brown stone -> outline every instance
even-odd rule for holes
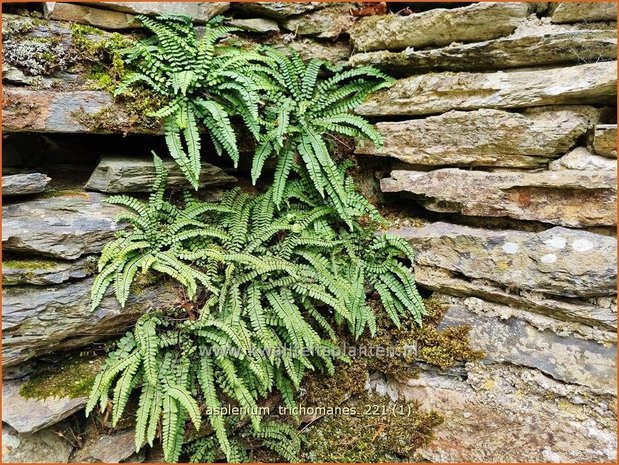
[[[382,50],[399,50],[409,47],[443,46],[455,42],[472,42],[490,39],[511,34],[522,20],[528,15],[530,8],[527,3],[485,3],[481,2],[460,8],[447,9],[439,8],[406,16],[395,15],[371,16],[360,19],[350,31],[351,40],[355,48],[360,51]]]
[[[456,213],[473,216],[503,217],[576,227],[613,226],[617,224],[616,197],[617,172],[599,171],[580,171],[574,170],[533,172],[484,172],[447,168],[429,172],[405,171],[391,171],[391,177],[381,180],[381,189],[385,192],[401,192],[413,195],[424,207],[431,211]]]
[[[617,92],[617,61],[586,64],[564,68],[486,73],[446,72],[428,74],[401,79],[390,88],[376,93],[355,110],[358,114],[373,117],[377,116],[420,115],[439,114],[453,109],[460,110],[476,110],[482,108],[505,109],[564,104],[605,104],[614,105]]]
[[[600,125],[596,126],[594,135],[593,146],[593,150],[598,154],[606,157],[617,158],[617,124],[609,125]]]
[[[118,30],[129,29],[139,27],[139,22],[135,16],[131,14],[67,3],[56,2],[48,8],[47,15],[50,19],[63,20],[61,21],[73,22],[113,30]]]
[[[550,3],[550,11],[551,21],[555,23],[569,23],[591,21],[616,21],[617,15],[617,9],[616,2],[597,2],[556,2]]]
[[[375,126],[384,138],[384,147],[378,150],[371,142],[361,141],[356,146],[355,153],[393,157],[410,164],[436,166],[440,165],[532,168],[546,166],[549,160],[556,157],[570,149],[595,121],[597,112],[592,108],[566,107],[522,114],[490,109],[483,109],[469,112],[453,111],[436,116],[399,122],[380,122]]]
[[[350,13],[351,5],[344,3],[342,4],[337,4],[301,15],[288,18],[281,22],[282,27],[300,36],[313,36],[325,39],[333,39],[348,31],[353,24],[355,19]]]

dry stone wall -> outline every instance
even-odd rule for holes
[[[419,450],[417,458],[434,462],[483,461],[606,462],[616,460],[616,224],[616,103],[617,69],[616,3],[554,3],[388,4],[385,14],[358,16],[361,4],[298,3],[82,3],[77,2],[8,7],[3,14],[3,282],[3,362],[6,378],[3,397],[28,408],[3,410],[5,459],[29,460],[46,440],[58,461],[105,458],[100,449],[127,451],[115,461],[130,457],[122,435],[107,436],[75,453],[70,446],[48,438],[51,426],[83,407],[83,398],[40,401],[20,399],[19,388],[37,368],[41,356],[78,349],[124,331],[150,305],[179,298],[172,289],[146,286],[122,312],[110,295],[94,314],[88,308],[88,294],[97,254],[118,228],[112,220],[120,208],[102,203],[109,193],[144,193],[154,177],[148,151],[159,143],[160,128],[144,125],[127,102],[115,101],[84,54],[84,36],[89,45],[120,37],[129,40],[141,34],[135,14],[182,13],[192,16],[198,25],[221,13],[243,31],[235,40],[293,47],[305,57],[317,57],[346,66],[374,65],[398,78],[393,86],[373,96],[354,111],[371,119],[386,141],[382,150],[358,140],[353,151],[359,164],[380,164],[379,199],[392,221],[390,232],[408,239],[416,251],[415,270],[419,286],[444,304],[447,310],[440,326],[471,325],[471,345],[485,353],[485,358],[447,371],[422,366],[418,377],[402,379],[373,372],[366,387],[393,399],[417,400],[447,417],[431,444]],[[243,170],[234,173],[215,158],[205,155],[202,183],[214,199],[218,188],[247,177]],[[171,176],[175,187],[183,184],[182,176]]]

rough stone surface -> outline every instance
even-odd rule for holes
[[[446,165],[531,168],[545,166],[549,160],[569,150],[591,125],[591,119],[596,113],[593,108],[582,110],[569,108],[522,114],[490,109],[483,109],[469,112],[453,111],[437,116],[400,122],[382,122],[375,125],[384,138],[384,147],[377,150],[372,143],[365,141],[357,145],[355,153],[393,157],[410,164],[435,166]]]
[[[191,17],[198,22],[205,22],[213,17],[223,13],[228,10],[230,6],[230,2],[97,2],[95,3],[88,3],[88,5],[127,13],[138,14],[151,15],[155,16],[164,13],[181,14]]]
[[[155,169],[152,160],[134,157],[104,156],[93,173],[85,186],[86,189],[109,193],[140,192],[150,192],[156,177]],[[225,173],[222,169],[204,162],[201,164],[200,187],[209,186],[217,186],[229,184],[236,182],[236,178]],[[163,163],[169,174],[167,187],[188,186],[185,176],[180,171],[176,162],[172,160],[167,160]]]
[[[521,316],[524,320],[535,318],[539,327],[549,326],[557,333],[574,333],[586,338],[602,342],[616,342],[617,314],[616,301],[615,297],[606,297],[579,299],[561,299],[535,291],[517,289],[513,286],[506,286],[488,279],[474,279],[456,272],[433,266],[415,264],[415,281],[422,287],[445,294],[463,297],[476,297],[491,302],[500,303],[515,309],[524,309]],[[554,321],[540,323],[534,314],[547,316]]]
[[[52,429],[48,429],[31,434],[19,434],[9,427],[4,425],[2,431],[2,459],[3,463],[63,463],[68,462],[73,446]]]
[[[406,16],[394,15],[372,16],[360,19],[350,32],[351,40],[356,49],[361,51],[382,50],[399,50],[409,47],[443,46],[455,42],[468,42],[486,40],[511,34],[530,12],[530,6],[526,3],[475,3],[466,7],[449,9],[439,8]]]
[[[600,155],[612,158],[617,158],[617,124],[612,125],[600,125],[596,126],[594,135],[593,146],[593,150]]]
[[[115,223],[114,218],[125,208],[105,203],[105,194],[80,192],[72,196],[68,195],[41,199],[3,206],[3,223],[2,234],[3,250],[38,254],[61,259],[74,259],[84,254],[98,253],[122,226]]]
[[[319,38],[329,39],[333,39],[348,31],[353,24],[355,19],[350,13],[351,5],[345,4],[336,4],[301,16],[288,18],[281,22],[282,27],[292,32],[301,36],[315,36]]]
[[[279,32],[279,27],[277,22],[273,20],[264,18],[252,18],[248,19],[234,19],[227,22],[231,25],[235,26],[247,31],[260,33]]]
[[[442,113],[453,109],[462,110],[475,110],[481,108],[503,109],[562,104],[614,104],[617,91],[617,61],[612,61],[579,65],[565,68],[487,73],[464,73],[444,72],[421,75],[399,80],[390,88],[374,94],[368,101],[357,108],[356,113],[367,116],[396,115],[421,115]],[[549,85],[549,76],[552,76],[552,85]]]
[[[121,308],[110,290],[100,306],[93,312],[90,307],[90,292],[94,277],[50,287],[4,287],[3,292],[3,365],[11,366],[41,355],[56,351],[78,348],[109,337],[120,335],[138,319],[145,312],[155,306],[164,308],[175,304],[177,297],[176,292],[171,287],[159,284],[131,294],[125,308]]]
[[[53,5],[47,4],[47,16],[52,19],[78,23],[113,30],[118,30],[129,29],[139,27],[139,23],[135,15],[85,6],[67,3],[56,2]]]
[[[422,371],[417,378],[399,382],[393,379],[377,379],[370,387],[378,392],[386,391],[393,397],[419,401],[423,408],[436,410],[446,417],[446,421],[435,430],[435,440],[418,451],[418,461],[459,463],[464,462],[482,463],[547,462],[615,462],[617,454],[615,397],[594,395],[588,388],[557,381],[535,369],[498,364],[467,364],[465,374],[462,378],[432,371]]]
[[[617,224],[616,189],[617,180],[615,171],[579,171],[575,170],[530,172],[493,172],[471,171],[454,168],[447,168],[428,172],[393,170],[390,178],[381,179],[382,192],[402,192],[413,195],[428,210],[439,212],[448,212],[471,216],[506,217],[576,227],[613,226]]]
[[[493,230],[436,222],[420,228],[405,227],[388,231],[408,240],[416,251],[415,264],[441,268],[474,279],[485,279],[506,287],[564,297],[614,296],[616,292],[616,238],[586,231],[555,227],[538,233],[513,230]]]
[[[47,285],[60,284],[66,281],[85,278],[95,273],[97,260],[95,256],[88,256],[74,261],[62,261],[35,259],[4,260],[2,264],[2,282],[4,286],[12,286],[25,284],[34,285]]]
[[[325,3],[317,2],[257,2],[255,3],[235,2],[231,4],[234,9],[245,14],[268,17],[269,18],[282,19],[291,16],[311,12],[326,6]]]
[[[118,463],[127,459],[135,453],[135,432],[132,430],[109,435],[104,435],[91,442],[87,443],[77,454],[74,461],[85,462],[90,462],[94,461],[106,463]]]
[[[612,160],[606,157],[593,154],[585,147],[578,147],[562,157],[550,163],[549,166],[549,170],[570,170],[593,171],[597,170],[610,171],[616,171],[617,167],[616,160]]]
[[[52,397],[44,399],[34,399],[22,397],[19,392],[24,382],[19,380],[4,380],[2,384],[2,397],[3,403],[2,420],[20,433],[32,433],[41,430],[58,422],[84,407],[87,401],[87,397],[71,398],[60,398]]]
[[[556,2],[550,4],[550,14],[552,22],[557,23],[571,23],[589,21],[615,21],[617,17],[617,9],[616,2]]]
[[[43,192],[51,179],[43,173],[30,173],[28,174],[17,174],[5,176],[2,176],[2,196],[10,196],[34,194]]]
[[[535,368],[556,379],[589,387],[596,393],[616,395],[616,346],[578,338],[559,336],[550,329],[539,330],[527,322],[512,316],[510,307],[489,303],[477,298],[471,297],[463,299],[455,297],[445,297],[444,301],[449,302],[449,306],[441,323],[441,327],[466,324],[471,326],[470,340],[472,346],[486,354],[485,361],[505,363]]]
[[[442,70],[467,71],[583,63],[617,59],[617,38],[615,28],[605,24],[599,26],[588,24],[575,26],[553,25],[542,24],[534,26],[512,36],[468,44],[456,43],[440,48],[421,50],[411,48],[400,52],[378,51],[354,54],[350,59],[351,66],[373,65],[393,75],[403,75]]]
[[[298,37],[293,41],[288,44],[273,44],[273,46],[285,52],[290,48],[298,52],[304,60],[315,58],[327,61],[336,64],[345,65],[350,54],[350,48],[348,44],[340,41],[331,43],[331,42],[322,41],[309,38]]]

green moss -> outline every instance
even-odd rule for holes
[[[304,460],[315,462],[347,463],[364,462],[391,462],[412,459],[416,450],[432,441],[434,428],[443,422],[443,418],[434,411],[422,411],[418,403],[400,401],[394,402],[375,394],[366,393],[347,402],[343,406],[349,410],[345,413],[324,417],[306,430],[304,437]]]
[[[83,397],[88,395],[98,372],[105,362],[105,357],[87,358],[75,357],[65,362],[52,366],[32,377],[20,388],[20,395],[26,398],[44,399],[50,397],[65,397],[72,398]]]
[[[3,260],[3,267],[6,268],[22,269],[27,270],[52,269],[56,267],[57,262],[52,260],[32,259],[13,259],[11,260]]]
[[[359,393],[364,390],[368,374],[366,361],[362,359],[360,360],[354,360],[349,364],[341,362],[335,365],[335,376],[325,376],[324,373],[313,372],[308,376],[304,382],[304,387],[307,392],[307,396],[303,400],[304,405],[336,406],[340,404],[351,396]]]

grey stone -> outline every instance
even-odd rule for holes
[[[617,166],[616,161],[603,156],[592,154],[586,147],[577,147],[562,157],[550,163],[548,168],[551,170],[570,170],[593,171],[597,170],[610,171],[617,171]]]
[[[92,2],[87,5],[99,8],[108,9],[127,13],[149,15],[156,16],[164,13],[173,14],[177,14],[189,16],[198,22],[205,22],[213,17],[223,13],[228,10],[230,6],[230,2]]]
[[[313,2],[232,2],[232,8],[245,14],[260,16],[277,19],[282,19],[290,16],[304,14],[325,7],[329,3]]]
[[[117,463],[125,461],[135,453],[135,431],[131,430],[110,435],[103,435],[88,443],[80,450],[76,454],[76,461],[83,462],[87,462],[96,461],[106,463]]]
[[[530,12],[530,6],[526,3],[506,3],[482,2],[459,8],[448,9],[438,8],[406,16],[394,15],[380,15],[361,18],[350,31],[351,40],[356,50],[363,51],[382,50],[399,50],[409,47],[423,47],[448,45],[453,42],[473,42],[491,39],[511,34]]]
[[[528,172],[492,172],[474,171],[452,168],[447,168],[428,172],[393,170],[390,178],[381,179],[382,192],[402,192],[413,196],[430,211],[455,213],[470,216],[502,217],[576,227],[613,226],[617,224],[616,198],[617,171],[579,171],[575,170]]]
[[[3,380],[2,392],[3,407],[2,412],[2,420],[20,433],[32,433],[53,425],[84,407],[87,401],[87,397],[67,398],[50,397],[45,399],[24,398],[19,392],[24,380]]]
[[[492,281],[488,278],[484,279],[471,278],[460,273],[433,266],[416,264],[415,269],[415,279],[420,286],[444,294],[462,297],[476,297],[486,301],[500,303],[515,309],[520,309],[549,317],[557,322],[551,326],[557,327],[555,332],[565,331],[567,327],[570,332],[579,334],[583,337],[602,342],[616,342],[617,314],[616,303],[608,302],[601,303],[602,299],[614,300],[614,298],[561,299],[535,291],[518,289]]]
[[[3,348],[3,365],[12,366],[38,356],[52,352],[83,347],[93,342],[122,334],[127,329],[143,314],[154,307],[163,308],[174,305],[177,300],[177,294],[171,286],[162,283],[142,289],[131,294],[125,308],[121,308],[110,289],[100,306],[92,312],[90,305],[90,293],[94,277],[50,287],[4,287],[3,292]]]
[[[345,3],[341,4],[333,4],[317,11],[311,12],[295,17],[291,17],[281,21],[281,26],[299,36],[313,36],[325,39],[333,39],[338,37],[349,30],[354,23],[355,18],[350,13],[351,5]]]
[[[593,150],[598,154],[606,157],[617,158],[617,124],[607,125],[600,125],[596,126],[594,135],[593,146]]]
[[[334,64],[345,65],[350,54],[350,48],[348,44],[342,41],[334,42],[321,41],[305,37],[299,37],[287,44],[275,43],[271,45],[285,53],[290,49],[296,50],[305,61],[314,58],[327,61]]]
[[[407,239],[416,251],[415,264],[423,266],[441,268],[471,279],[484,279],[509,289],[523,290],[564,297],[614,296],[616,292],[616,238],[586,231],[556,227],[540,232],[529,232],[513,230],[491,230],[437,222],[420,228],[408,227],[392,229],[388,232]]]
[[[156,177],[155,168],[151,159],[134,157],[104,156],[99,163],[85,186],[86,189],[109,193],[142,192],[150,192]],[[226,185],[236,182],[236,178],[225,173],[222,169],[204,162],[201,164],[200,187]],[[165,160],[164,165],[169,172],[168,187],[190,186],[174,160]]]
[[[390,74],[398,76],[445,70],[456,71],[467,71],[555,65],[583,63],[617,59],[617,43],[616,28],[605,24],[598,25],[590,24],[573,26],[537,24],[530,20],[534,24],[508,37],[466,44],[455,43],[445,47],[421,50],[410,48],[400,52],[380,51],[354,54],[350,59],[350,65],[355,66],[371,65],[379,68]]]
[[[59,2],[51,2],[45,4],[46,8],[46,17],[57,20],[79,23],[111,30],[121,30],[139,27],[139,22],[135,15],[74,4]]]
[[[424,409],[432,409],[445,416],[446,421],[434,430],[434,440],[417,450],[417,460],[435,463],[481,463],[616,462],[616,397],[608,395],[596,395],[588,388],[555,380],[535,369],[504,364],[468,363],[464,377],[446,376],[444,372],[421,370],[418,377],[400,381],[390,378],[374,383],[385,385],[382,389],[404,400],[420,402]]]
[[[27,284],[32,285],[47,285],[60,284],[66,281],[78,279],[82,279],[91,275],[96,271],[96,264],[97,260],[95,256],[87,256],[74,261],[61,261],[30,258],[10,260],[4,260],[2,264],[2,283],[6,286],[11,286]]]
[[[249,19],[235,19],[228,21],[228,24],[235,26],[247,31],[252,32],[262,33],[279,32],[279,27],[277,22],[273,20],[262,18],[251,18]]]
[[[550,16],[553,23],[569,23],[591,21],[616,21],[617,15],[617,9],[616,2],[554,2],[550,4]]]
[[[43,173],[30,173],[28,174],[17,174],[5,176],[2,176],[2,197],[34,194],[43,192],[51,179]]]
[[[106,196],[98,193],[81,192],[72,196],[68,195],[41,199],[4,206],[2,207],[3,217],[2,239],[4,251],[27,252],[62,259],[75,259],[82,255],[100,252],[104,245],[112,239],[115,232],[123,228],[114,221],[116,215],[125,210],[121,207],[105,203]]]
[[[354,150],[357,154],[389,156],[410,164],[436,166],[442,165],[532,168],[546,166],[549,160],[563,154],[575,144],[597,118],[597,112],[592,108],[566,107],[522,114],[490,109],[483,109],[469,112],[453,111],[436,116],[399,122],[379,122],[375,126],[384,138],[384,147],[378,150],[368,141],[359,142]]]
[[[31,434],[19,434],[7,426],[3,426],[2,433],[2,459],[3,463],[64,463],[68,462],[73,446],[52,429],[48,429]]]
[[[375,94],[355,110],[358,114],[366,116],[411,115],[439,114],[453,109],[460,110],[475,110],[483,108],[505,109],[564,104],[614,104],[617,93],[617,61],[613,61],[550,69],[485,73],[445,72],[420,75],[398,80],[391,88],[383,90]],[[552,76],[552,85],[549,85],[549,76]]]
[[[616,345],[608,345],[573,337],[562,337],[547,329],[540,330],[520,319],[510,316],[510,308],[496,304],[488,303],[473,297],[462,299],[454,297],[444,298],[450,304],[439,327],[467,324],[471,326],[470,340],[473,347],[486,353],[485,361],[507,363],[535,368],[551,376],[556,379],[589,387],[596,393],[616,395]]]

